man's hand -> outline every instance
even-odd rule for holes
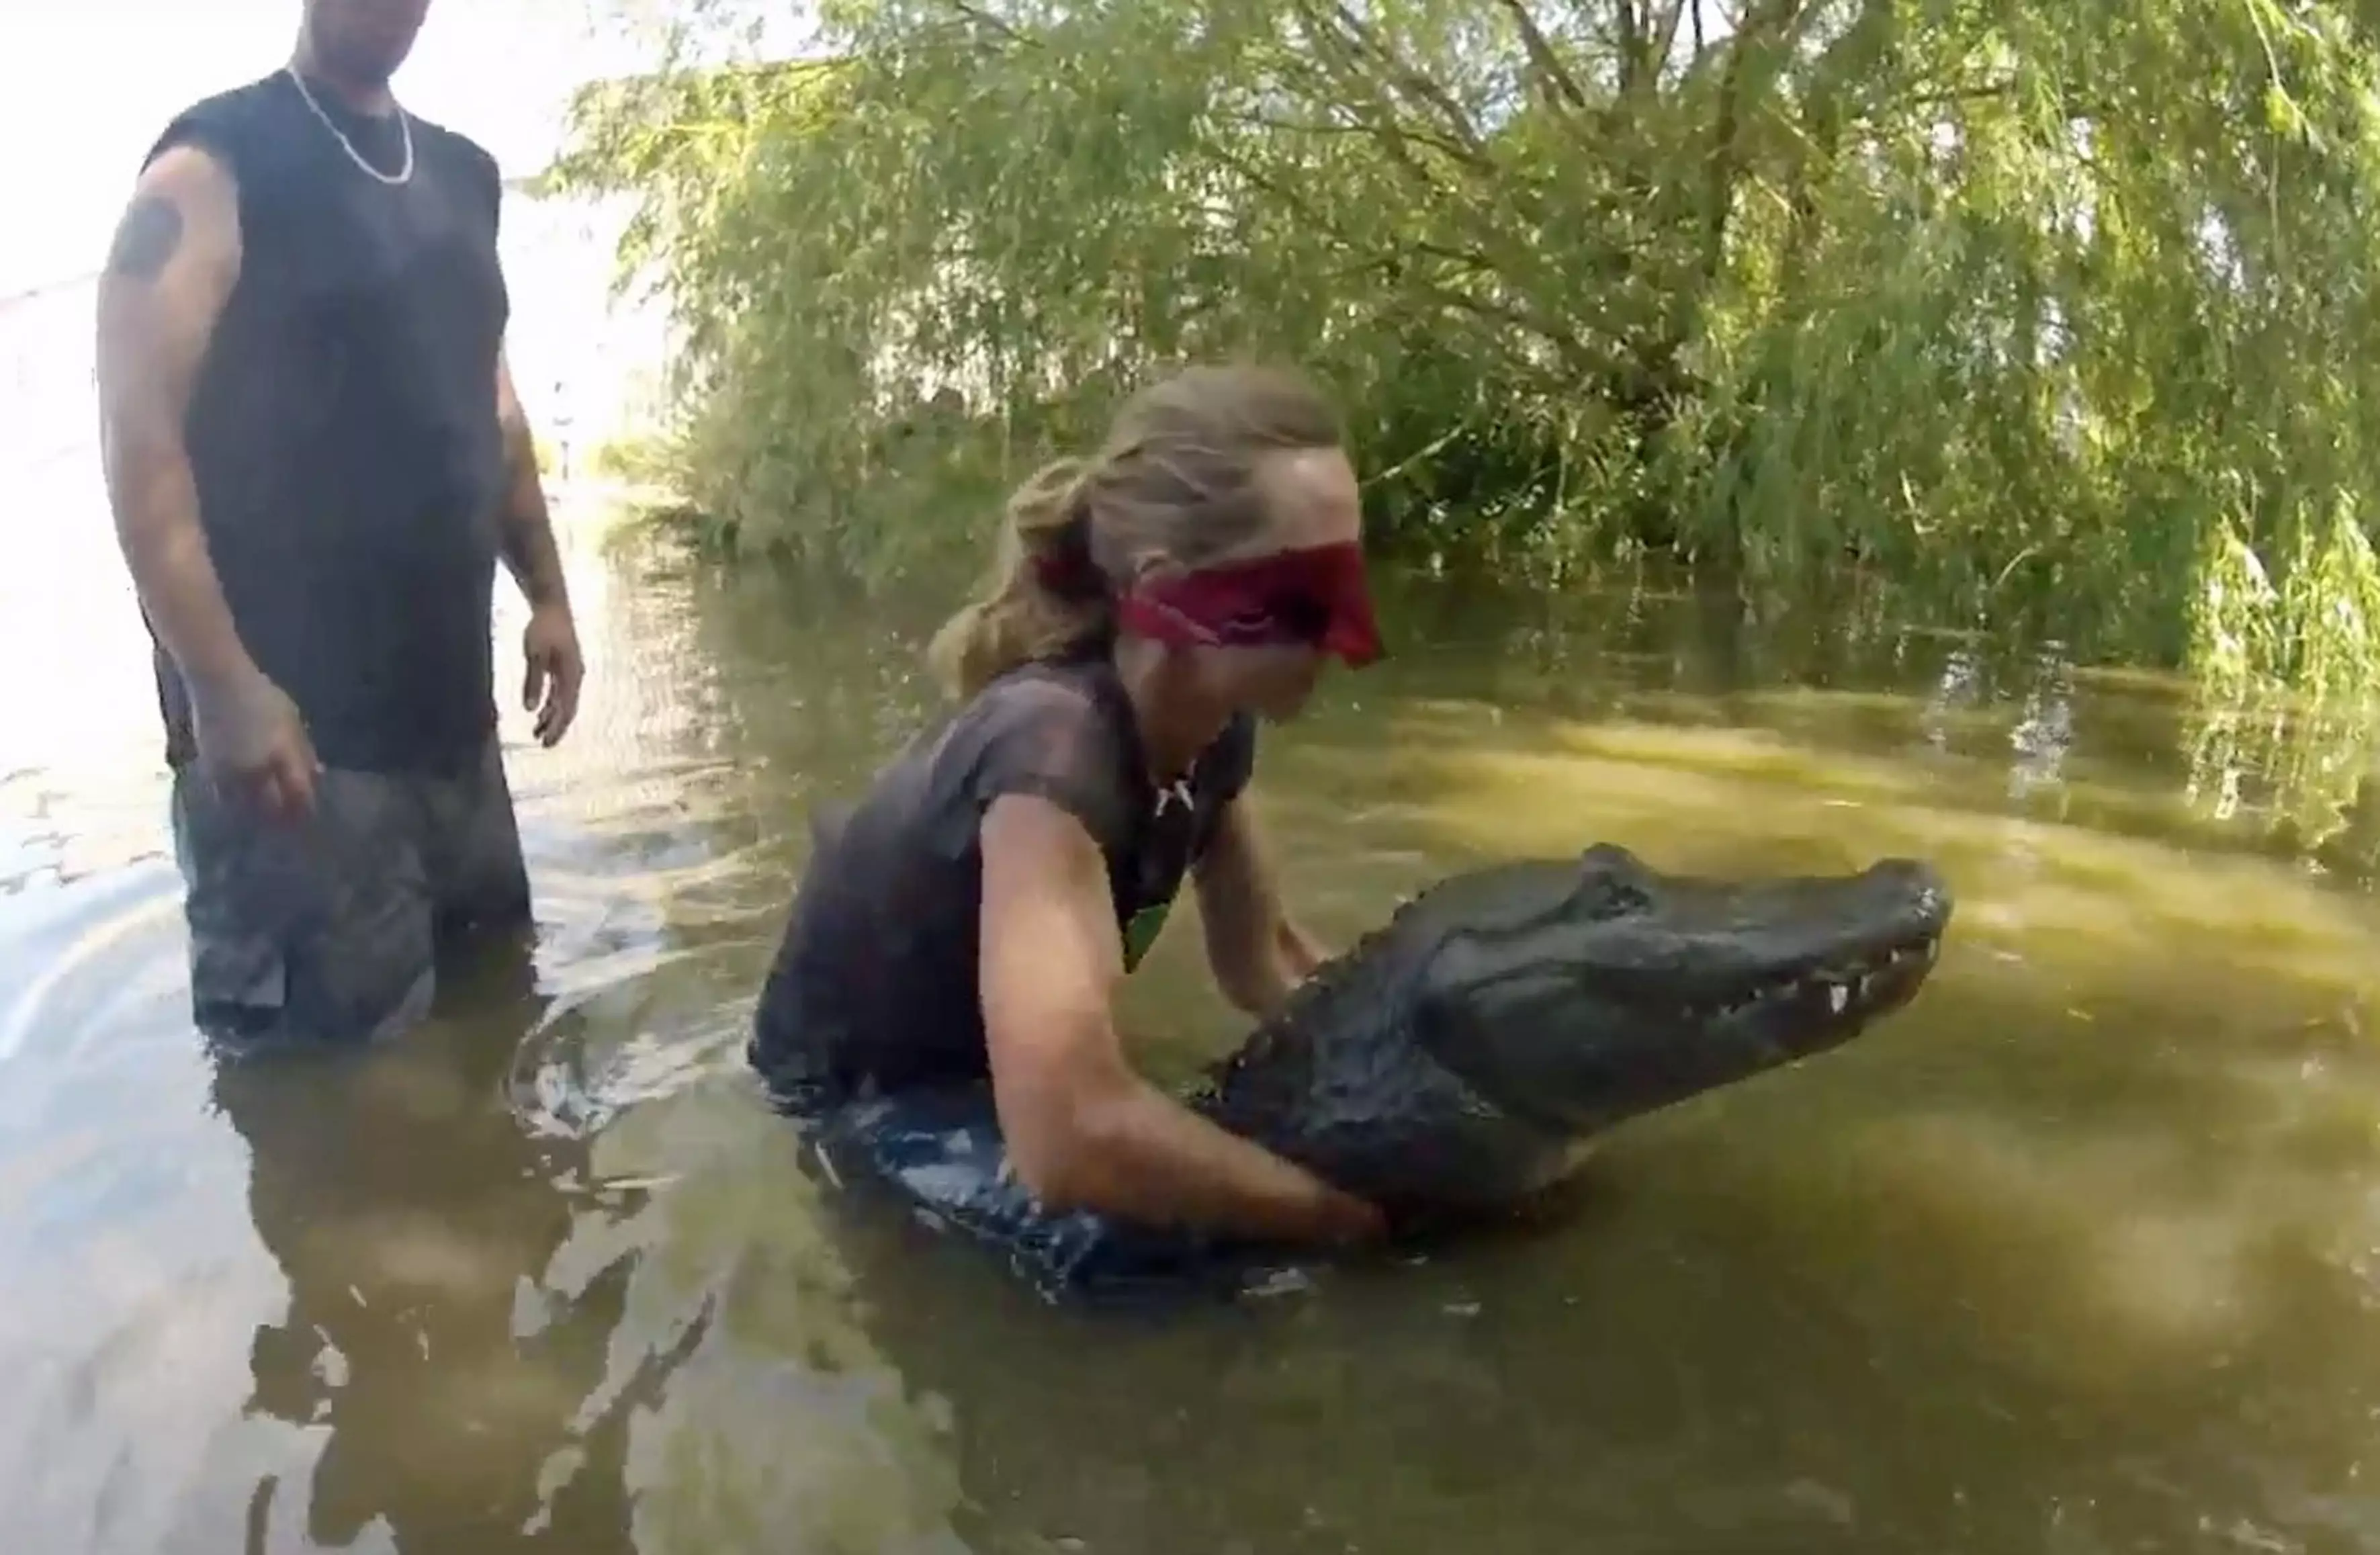
[[[583,661],[575,630],[566,585],[545,501],[528,420],[516,395],[504,355],[500,350],[496,362],[496,404],[509,467],[509,483],[504,508],[503,557],[532,611],[523,639],[526,673],[523,705],[536,713],[536,734],[541,744],[550,748],[563,737],[575,717],[583,673]]]
[[[542,745],[552,748],[564,735],[575,718],[584,671],[583,659],[567,602],[535,606],[522,638],[526,670],[522,705],[536,713],[535,734]]]
[[[311,812],[320,764],[297,707],[285,692],[261,673],[251,672],[218,686],[191,686],[194,734],[201,772],[226,796],[251,805],[273,821],[294,821]]]

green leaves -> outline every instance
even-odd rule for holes
[[[820,55],[802,64],[686,67],[589,91],[557,184],[633,191],[643,206],[625,258],[651,260],[685,325],[683,460],[695,499],[739,536],[868,575],[983,542],[1001,487],[1055,448],[1093,438],[1113,399],[1174,361],[1239,353],[1296,358],[1333,383],[1347,405],[1386,544],[1553,574],[1645,547],[1674,547],[1761,591],[1820,587],[1855,559],[1941,615],[2051,623],[2084,653],[2163,659],[2247,642],[2267,673],[2303,672],[2316,632],[2339,644],[2380,620],[2362,600],[2380,383],[2368,214],[2380,207],[2380,42],[2348,6],[2236,0],[2069,6],[2038,0],[843,0],[820,14]],[[2252,630],[2207,626],[2207,587],[2247,554],[2265,572]],[[689,30],[714,43],[741,19],[713,4]]]

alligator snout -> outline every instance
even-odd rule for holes
[[[1485,1099],[1558,1134],[1580,1135],[1838,1046],[1913,999],[1931,975],[1954,903],[1947,881],[1925,861],[1888,857],[1854,873],[1739,880],[1662,873],[1609,844],[1585,854],[1567,907],[1488,935],[1450,934],[1435,956],[1415,1027],[1433,1056]]]

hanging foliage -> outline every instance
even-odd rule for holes
[[[2370,213],[2380,206],[2380,41],[2350,6],[2258,0],[2139,0],[2129,7],[1998,0],[840,0],[820,15],[818,56],[802,62],[681,67],[587,91],[557,185],[633,192],[642,208],[625,259],[654,267],[682,324],[680,476],[720,535],[879,574],[929,551],[978,548],[997,488],[1055,447],[1090,436],[1117,395],[1181,359],[1245,354],[1296,359],[1330,383],[1352,415],[1381,543],[1410,555],[1560,574],[1632,552],[1669,552],[1751,592],[1818,589],[1856,565],[1951,618],[2057,631],[2085,654],[2160,661],[2231,656],[2253,672],[2369,684],[2380,594],[2370,542],[2380,402]],[[688,25],[715,38],[736,18],[716,3]]]

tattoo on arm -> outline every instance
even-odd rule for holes
[[[177,204],[166,196],[152,193],[140,195],[131,202],[115,233],[105,261],[105,272],[112,276],[147,283],[156,280],[179,248],[184,231],[184,219]]]
[[[242,249],[236,180],[226,165],[194,147],[168,148],[143,171],[114,232],[96,290],[94,360],[103,468],[119,541],[149,623],[186,676],[196,682],[226,682],[256,674],[225,603],[200,524],[199,497],[184,437],[184,417],[219,318],[241,272]]]

